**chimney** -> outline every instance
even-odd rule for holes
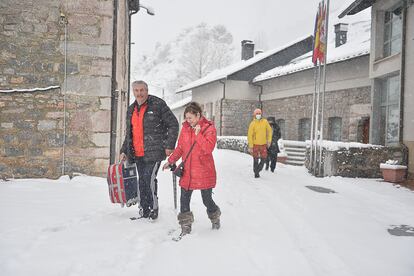
[[[254,45],[253,41],[249,40],[245,40],[241,41],[242,50],[241,53],[241,59],[243,60],[247,60],[253,57],[254,55]]]
[[[335,25],[334,24],[335,30],[335,47],[338,47],[346,43],[347,42],[347,38],[348,24],[343,23],[339,23]]]

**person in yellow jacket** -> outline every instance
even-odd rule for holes
[[[250,123],[248,131],[248,141],[249,153],[252,154],[254,162],[253,165],[253,169],[255,178],[260,177],[259,173],[263,168],[265,162],[267,158],[267,149],[270,145],[272,140],[272,129],[270,125],[266,119],[262,118],[262,113],[261,109],[255,109],[253,114],[255,119]]]

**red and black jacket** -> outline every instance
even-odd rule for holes
[[[165,159],[165,149],[174,149],[178,137],[179,125],[175,116],[167,105],[164,100],[150,94],[146,102],[147,106],[144,114],[143,123],[143,133],[144,155],[143,157],[145,162],[160,161]],[[133,145],[132,120],[132,117],[134,110],[138,105],[136,101],[128,107],[126,122],[126,136],[123,145],[121,149],[121,153],[125,153],[131,162],[135,157],[135,153]]]

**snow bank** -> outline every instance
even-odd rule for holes
[[[158,189],[160,212],[158,221],[140,220],[131,221],[129,217],[137,215],[137,207],[123,208],[110,203],[105,178],[81,176],[70,180],[66,177],[58,180],[36,179],[13,180],[0,183],[0,274],[6,276],[19,275],[38,276],[72,275],[81,276],[147,275],[166,276],[201,276],[224,275],[251,276],[297,275],[304,276],[349,276],[364,275],[387,276],[391,275],[413,276],[414,238],[409,236],[391,236],[387,230],[396,225],[414,226],[414,192],[373,179],[348,179],[340,177],[318,178],[311,176],[305,168],[278,164],[275,173],[263,171],[259,180],[253,177],[251,156],[228,150],[214,150],[214,156],[217,173],[217,184],[213,197],[222,210],[222,229],[213,232],[199,190],[193,193],[191,208],[195,218],[191,235],[177,243],[170,239],[180,231],[173,205],[173,194],[171,172],[160,170],[158,174]],[[310,190],[304,186],[316,186],[333,190],[337,193],[321,194]]]

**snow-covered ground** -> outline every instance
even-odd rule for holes
[[[218,184],[213,197],[222,210],[222,229],[213,232],[198,191],[193,194],[192,205],[195,218],[192,234],[177,243],[170,239],[179,232],[173,202],[171,173],[159,171],[160,216],[157,221],[140,220],[132,221],[128,218],[137,214],[136,207],[122,208],[109,202],[106,179],[83,176],[76,177],[71,180],[65,177],[58,180],[35,179],[0,182],[0,275],[170,275],[238,275],[313,275],[414,276],[414,236],[392,236],[386,231],[394,225],[414,225],[414,193],[404,188],[400,188],[376,179],[316,178],[309,175],[303,167],[278,165],[276,173],[262,172],[262,178],[253,179],[251,158],[246,154],[225,150],[215,150],[216,165],[218,170]],[[320,186],[337,191],[329,194],[319,193],[304,187],[308,185]]]

